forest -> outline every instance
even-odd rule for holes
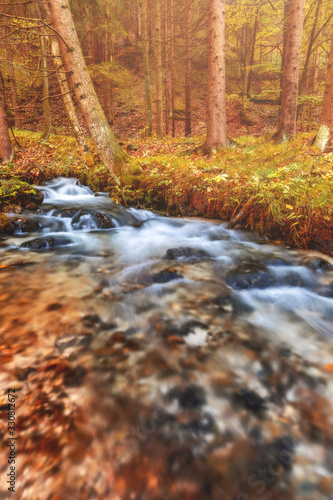
[[[20,500],[328,500],[333,498],[333,9],[332,0],[0,0],[0,440],[0,498]]]

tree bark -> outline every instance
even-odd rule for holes
[[[320,45],[322,37],[322,30],[320,30],[318,34],[318,39],[317,43],[318,45],[315,51],[314,58],[314,64],[312,82],[312,91],[313,95],[315,95],[317,91],[318,78],[319,74],[320,53]]]
[[[150,71],[149,56],[149,44],[147,24],[147,14],[146,9],[145,0],[140,0],[140,13],[142,36],[143,63],[144,79],[145,100],[146,104],[146,123],[147,135],[150,136],[152,135],[152,112],[151,89]]]
[[[41,56],[41,66],[43,87],[42,98],[42,103],[45,121],[44,125],[44,129],[41,136],[40,141],[47,141],[50,135],[52,123],[51,116],[50,104],[49,99],[49,81],[48,72],[47,49],[47,33],[45,28],[42,24],[40,40]],[[45,19],[45,11],[41,4],[35,3],[35,7],[37,14],[40,19]]]
[[[54,27],[61,36],[59,43],[62,57],[64,61],[66,70],[68,73],[71,86],[74,91],[76,98],[94,144],[101,159],[114,181],[120,185],[120,181],[114,169],[118,168],[121,172],[121,168],[127,156],[116,141],[115,137],[110,128],[101,106],[99,102],[86,66],[79,41],[69,6],[68,0],[50,0],[49,4]]]
[[[154,47],[156,67],[156,132],[158,136],[163,136],[163,73],[162,52],[161,19],[161,0],[154,0],[153,4],[154,8]]]
[[[309,42],[305,61],[303,70],[299,87],[299,91],[301,94],[304,89],[305,93],[309,90],[309,85],[306,85],[306,82],[309,81],[309,75],[308,75],[310,63],[310,59],[312,52],[312,48],[315,40],[318,36],[318,33],[316,36],[316,31],[322,3],[322,0],[317,0],[317,6],[314,20]]]
[[[323,152],[328,150],[332,150],[333,144],[333,36],[332,39],[331,46],[326,77],[326,82],[321,116],[320,123],[317,135],[314,144],[316,146]]]
[[[44,128],[43,132],[41,136],[41,140],[47,141],[51,133],[51,128],[52,124],[49,97],[49,80],[48,75],[47,52],[47,43],[46,32],[45,28],[42,28],[42,35],[40,39],[41,55],[41,66],[42,72],[43,90],[42,94],[43,98],[42,104],[43,104],[44,117],[45,121]]]
[[[9,34],[10,30],[6,23],[5,25],[6,39],[6,50],[7,54],[9,75],[11,94],[11,99],[14,110],[14,123],[17,128],[21,127],[21,118],[19,109],[17,92],[15,74],[14,70],[12,49],[11,42],[11,37]]]
[[[290,9],[291,1],[293,0],[284,0],[284,6],[283,27],[283,46],[281,63],[280,82],[280,86],[281,90],[280,101],[282,96],[283,78],[283,74],[286,56],[287,39],[288,33],[288,28]]]
[[[168,117],[171,121],[172,133],[172,137],[175,137],[175,109],[174,74],[174,46],[173,42],[174,34],[174,0],[167,0],[166,19],[166,88],[168,107],[167,111]]]
[[[255,16],[255,19],[253,27],[252,38],[251,49],[250,58],[249,71],[248,75],[246,93],[247,97],[249,97],[251,92],[252,81],[253,73],[253,69],[255,53],[256,41],[258,26],[259,9],[258,9]]]
[[[0,158],[3,164],[9,163],[13,160],[14,156],[14,152],[10,138],[9,134],[7,117],[6,113],[6,109],[5,92],[4,83],[2,73],[0,67]]]
[[[295,138],[296,134],[297,105],[299,72],[302,40],[304,18],[305,6],[305,0],[290,0],[288,29],[286,38],[285,57],[283,72],[283,77],[281,101],[281,108],[279,128],[273,137],[277,142],[286,142]]]
[[[207,136],[204,148],[205,152],[209,154],[222,147],[227,147],[226,105],[225,92],[226,82],[225,59],[225,0],[209,0],[209,43],[208,66],[208,100],[207,123]]]
[[[186,64],[185,87],[185,136],[190,136],[192,132],[191,127],[191,86],[192,84],[191,80],[192,76],[192,65],[191,42],[192,20],[192,10],[191,6],[193,0],[187,0],[186,17]]]
[[[58,81],[61,92],[63,95],[63,100],[65,108],[74,136],[76,140],[82,157],[88,166],[92,166],[94,163],[93,157],[88,146],[78,119],[72,98],[65,71],[62,69],[63,63],[60,53],[60,49],[57,37],[52,37],[51,48],[53,57],[53,61],[57,74]]]

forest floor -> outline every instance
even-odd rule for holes
[[[68,136],[52,135],[47,143],[38,143],[40,133],[16,129],[16,158],[13,165],[0,168],[0,211],[20,211],[17,205],[24,206],[36,200],[29,184],[41,184],[57,176],[73,177],[88,185],[95,191],[109,191],[115,201],[132,206],[148,208],[171,216],[196,216],[230,221],[230,227],[244,227],[258,232],[273,241],[281,241],[292,247],[315,249],[333,255],[332,221],[333,201],[333,153],[320,155],[311,145],[312,133],[301,133],[296,140],[288,144],[274,145],[269,139],[269,133],[262,137],[248,136],[238,137],[236,147],[221,151],[209,157],[202,154],[199,149],[204,140],[203,136],[173,139],[168,137],[162,139],[137,137],[123,142],[123,146],[133,158],[124,177],[121,190],[113,185],[105,168],[99,162],[96,154],[96,167],[89,169],[83,164],[73,138]]]

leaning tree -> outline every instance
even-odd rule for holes
[[[68,0],[50,0],[49,5],[54,28],[57,32],[62,58],[64,62],[66,71],[69,77],[69,81],[94,144],[101,159],[114,181],[118,184],[120,183],[119,179],[115,171],[115,167],[121,168],[127,156],[118,143],[109,125],[97,96],[86,65],[72,16],[70,9]]]

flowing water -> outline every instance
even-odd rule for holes
[[[293,251],[271,244],[252,233],[228,229],[223,222],[162,218],[148,211],[121,208],[103,193],[93,193],[73,179],[58,179],[43,187],[44,202],[38,211],[10,215],[17,233],[0,242],[1,400],[2,441],[0,498],[47,500],[97,499],[124,500],[208,500],[293,499],[326,500],[333,499],[333,260],[316,252]],[[16,390],[16,493],[8,492],[4,479],[9,470],[7,449],[7,389]]]

